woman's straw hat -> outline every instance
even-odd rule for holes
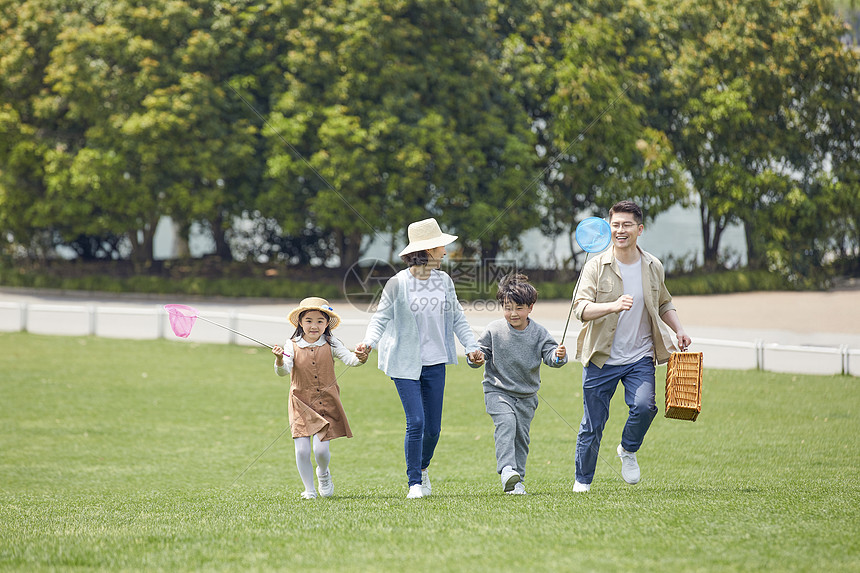
[[[299,321],[299,315],[303,312],[309,310],[315,310],[325,313],[329,318],[329,328],[333,330],[339,325],[340,319],[339,315],[335,313],[333,309],[325,299],[318,297],[309,297],[302,300],[299,306],[291,311],[288,316],[289,322],[298,327]]]
[[[447,234],[442,232],[437,222],[434,218],[429,218],[424,220],[412,223],[408,226],[408,232],[409,244],[400,252],[400,256],[415,252],[431,249],[447,245],[457,240],[458,236]]]

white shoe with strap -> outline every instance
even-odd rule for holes
[[[511,492],[521,480],[521,476],[509,465],[503,468],[500,475],[503,488],[505,492]]]
[[[591,484],[585,484],[575,481],[573,488],[573,492],[578,493],[585,493],[589,492]]]
[[[506,494],[511,495],[526,495],[527,493],[523,483],[521,482],[516,483],[511,491],[507,491]]]
[[[429,477],[429,472],[427,468],[422,471],[422,480],[421,484],[422,492],[422,496],[426,497],[431,495],[432,489]]]
[[[319,488],[319,492],[322,497],[329,497],[333,495],[334,488],[331,474],[330,470],[322,475],[320,475],[317,467],[317,473]]]
[[[617,448],[617,454],[621,459],[622,466],[621,471],[621,475],[625,482],[632,485],[637,484],[640,480],[640,470],[635,452],[627,452],[620,443]]]

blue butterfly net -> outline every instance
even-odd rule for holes
[[[611,241],[611,231],[609,223],[602,218],[594,217],[588,217],[578,224],[575,231],[575,240],[582,250],[588,253],[595,253],[605,250],[609,245]]]

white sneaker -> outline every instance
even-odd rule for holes
[[[516,483],[511,491],[505,492],[509,495],[526,495],[527,493],[524,486],[522,482]]]
[[[312,500],[316,498],[316,493],[314,492],[305,491],[301,493],[301,498],[304,500]]]
[[[619,444],[617,448],[617,454],[621,459],[622,466],[621,471],[622,477],[626,483],[633,485],[638,483],[640,479],[640,469],[637,460],[636,453],[632,452],[628,452]]]
[[[407,495],[407,499],[414,499],[423,497],[422,484],[415,484],[410,487]]]
[[[320,475],[318,467],[317,469],[318,485],[320,495],[323,497],[330,497],[333,493],[334,489],[332,477],[330,471],[327,471],[324,475]]]
[[[585,493],[589,492],[591,484],[585,484],[575,481],[573,488],[573,492],[578,493]]]
[[[509,466],[505,466],[501,472],[501,481],[505,492],[511,492],[514,488],[521,480],[521,476]]]
[[[430,496],[432,491],[431,485],[429,477],[429,472],[427,468],[422,471],[422,481],[421,485],[422,491],[422,496]]]

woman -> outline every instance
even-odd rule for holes
[[[449,275],[439,270],[443,257],[447,254],[445,246],[455,241],[458,237],[443,233],[435,219],[431,218],[410,224],[408,228],[409,245],[399,254],[407,266],[386,283],[377,311],[369,323],[364,341],[356,348],[356,352],[365,352],[376,346],[379,354],[379,368],[394,381],[403,406],[406,418],[405,452],[409,490],[406,498],[411,499],[431,495],[428,468],[440,435],[446,364],[457,364],[454,334],[460,341],[472,362],[482,364],[484,359],[456,295],[453,282]]]

